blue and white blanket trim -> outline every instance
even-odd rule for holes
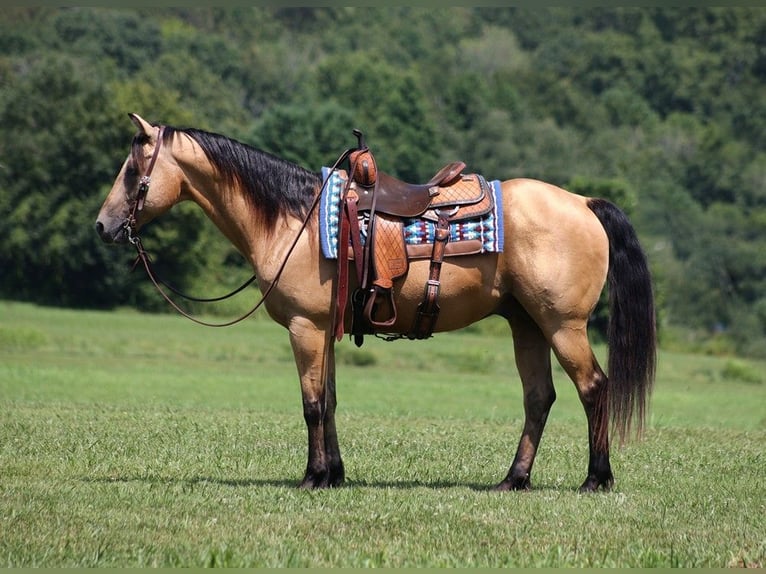
[[[494,195],[494,209],[487,215],[464,222],[450,224],[450,241],[458,241],[462,239],[481,239],[482,243],[481,253],[503,252],[503,212],[500,180],[488,182]],[[337,259],[338,250],[337,246],[340,220],[340,196],[347,180],[337,171],[332,174],[330,168],[322,167],[322,180],[329,178],[322,192],[319,215],[321,248],[324,256],[330,259]],[[435,227],[435,223],[424,218],[404,219],[404,235],[406,244],[413,245],[433,242]]]

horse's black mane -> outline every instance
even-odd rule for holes
[[[272,225],[279,215],[286,214],[303,217],[310,206],[321,183],[321,175],[261,150],[222,135],[193,128],[180,129],[165,126],[163,140],[169,143],[177,133],[185,134],[197,142],[220,175],[230,184],[239,183],[245,192],[247,199],[262,217],[267,225]]]

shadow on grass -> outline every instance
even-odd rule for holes
[[[189,487],[208,484],[237,488],[260,487],[292,488],[298,490],[299,481],[291,479],[231,479],[199,476],[187,478],[179,477],[167,477],[151,475],[82,477],[81,481],[88,483],[99,483],[103,484],[114,483],[172,484]],[[433,490],[459,488],[465,488],[479,492],[498,492],[493,483],[479,483],[456,481],[403,480],[397,481],[369,480],[348,480],[342,485],[332,489],[352,489],[357,488],[366,489],[397,490],[431,489]],[[533,488],[529,491],[514,491],[517,492],[577,492],[576,488],[541,485]]]
[[[497,490],[497,483],[479,483],[455,481],[404,480],[398,481],[369,481],[363,480],[347,481],[342,488],[349,488],[398,489],[431,489],[435,490],[457,488],[465,488],[478,492],[497,493],[501,495],[508,493],[519,493],[517,494],[548,492],[575,493],[579,490],[575,486],[571,487],[546,484],[535,486],[528,490]]]
[[[495,485],[456,481],[428,480],[393,480],[389,481],[381,480],[362,480],[346,481],[345,488],[398,489],[404,490],[411,489],[431,489],[435,490],[457,488],[466,488],[476,491],[492,491]]]
[[[229,479],[197,476],[187,478],[150,475],[136,475],[134,476],[113,476],[91,477],[81,477],[81,482],[106,484],[115,483],[173,484],[183,486],[192,486],[210,484],[239,488],[244,487],[296,487],[298,482],[294,480],[282,479],[278,480],[262,479]]]

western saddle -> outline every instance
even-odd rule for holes
[[[340,340],[344,332],[344,317],[348,291],[349,260],[353,260],[359,286],[352,296],[352,334],[358,347],[362,345],[364,334],[383,334],[398,320],[393,291],[394,281],[407,273],[410,259],[430,258],[430,269],[423,300],[419,305],[413,326],[406,335],[396,335],[388,338],[426,339],[433,334],[440,309],[438,303],[441,265],[445,256],[481,252],[481,241],[476,239],[450,244],[450,224],[484,215],[494,208],[494,198],[485,179],[477,174],[464,175],[465,162],[453,162],[443,167],[425,184],[406,183],[378,170],[375,160],[359,130],[353,130],[358,139],[358,147],[349,156],[350,167],[346,184],[341,194],[340,221],[338,240],[338,283],[335,328],[336,339]],[[406,245],[403,232],[404,220],[416,218],[435,224],[433,242],[425,245]]]

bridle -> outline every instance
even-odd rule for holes
[[[160,126],[157,141],[145,174],[140,176],[136,198],[123,225],[128,241],[136,249],[137,255],[132,265],[133,271],[141,262],[149,278],[163,298],[179,313],[190,320],[201,325],[212,327],[224,327],[233,325],[253,315],[267,299],[278,282],[290,257],[320,200],[323,191],[332,174],[337,171],[338,167],[356,148],[352,148],[343,152],[329,171],[305,216],[300,227],[272,281],[257,303],[245,314],[235,319],[221,323],[211,323],[196,318],[183,309],[164,292],[162,286],[183,298],[190,301],[207,303],[221,301],[238,294],[256,280],[255,273],[240,286],[226,295],[212,298],[199,298],[186,295],[159,277],[153,269],[149,255],[144,248],[137,230],[137,216],[144,206],[151,182],[151,175],[156,163],[163,140],[164,126]]]

